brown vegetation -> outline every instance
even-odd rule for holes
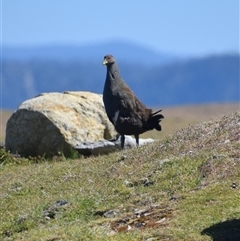
[[[240,110],[240,105],[236,103],[228,104],[215,104],[197,105],[193,105],[176,107],[172,107],[162,108],[163,110],[162,112],[165,118],[162,122],[162,132],[152,131],[146,133],[140,136],[143,138],[145,137],[158,138],[174,133],[176,130],[187,127],[194,124],[219,117],[219,116],[228,114],[238,110]],[[0,118],[1,118],[0,127],[0,141],[3,142],[5,138],[5,133],[7,120],[8,120],[12,113],[12,111],[6,110],[2,110]],[[158,107],[154,109],[159,109]]]

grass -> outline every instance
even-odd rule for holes
[[[239,153],[240,145],[240,111],[220,118],[178,130],[174,134],[166,136],[152,144],[103,156],[73,159],[67,159],[62,156],[54,157],[51,161],[41,157],[28,159],[18,158],[6,153],[4,149],[0,149],[0,236],[2,240],[43,240],[47,241],[62,240],[102,240],[127,241],[142,240],[146,241],[155,240],[240,240],[240,157]],[[56,206],[57,200],[65,200],[67,204]]]

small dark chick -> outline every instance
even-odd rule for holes
[[[121,148],[124,148],[125,135],[134,135],[136,140],[136,144],[139,145],[139,135],[147,131],[155,129],[161,132],[161,127],[160,123],[164,116],[160,114],[161,110],[153,113],[152,110],[147,108],[136,96],[130,88],[124,81],[121,77],[115,60],[112,55],[104,55],[103,65],[107,65],[107,71],[103,94],[103,100],[107,115],[110,120],[121,137]]]

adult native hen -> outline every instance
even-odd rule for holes
[[[158,113],[162,110],[153,113],[151,109],[149,109],[140,101],[129,87],[124,81],[121,77],[115,60],[112,55],[104,55],[103,65],[107,65],[107,71],[105,84],[103,94],[103,100],[108,118],[112,123],[117,131],[121,136],[121,148],[124,149],[124,143],[125,139],[124,135],[134,135],[136,140],[136,144],[139,145],[139,135],[147,131],[155,129],[161,132],[161,127],[160,122],[163,117],[164,116]]]

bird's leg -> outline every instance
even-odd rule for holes
[[[122,151],[124,148],[125,136],[123,135],[121,135],[121,147]]]
[[[139,146],[139,135],[137,133],[135,136],[134,134],[136,141],[136,145]]]

